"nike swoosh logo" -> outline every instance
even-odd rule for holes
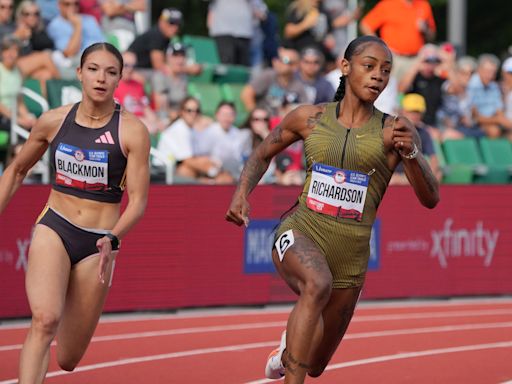
[[[359,139],[366,136],[368,134],[360,134],[362,135],[356,134],[356,139]]]

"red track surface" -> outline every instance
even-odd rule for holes
[[[359,306],[345,339],[322,377],[305,381],[317,383],[394,383],[434,383],[497,384],[512,380],[512,299],[497,300],[478,300],[373,304],[364,302]],[[263,370],[266,356],[277,344],[289,310],[260,310],[214,312],[210,311],[174,315],[105,316],[100,323],[90,346],[79,366],[73,373],[62,372],[56,365],[54,346],[46,383],[100,384],[104,383],[141,384],[180,383],[195,384],[264,383]],[[0,325],[0,384],[14,383],[17,376],[17,360],[27,329],[26,323],[21,325],[8,322]]]

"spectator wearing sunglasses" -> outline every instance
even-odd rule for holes
[[[299,56],[297,51],[284,48],[279,48],[277,57],[272,60],[272,67],[259,72],[253,76],[248,84],[243,89],[241,93],[241,98],[247,110],[252,111],[256,106],[266,108],[270,110],[273,116],[278,114],[283,102],[284,95],[289,92],[297,93],[299,103],[305,103],[308,99],[305,87],[294,75],[299,61]]]
[[[160,152],[170,160],[176,162],[175,175],[175,182],[184,184],[197,183],[210,184],[232,182],[232,177],[226,172],[221,169],[222,164],[217,160],[213,159],[209,154],[199,150],[193,143],[195,138],[199,137],[205,134],[212,123],[211,119],[201,114],[200,102],[196,99],[189,96],[182,101],[178,119],[173,122],[160,136],[157,148]],[[159,161],[155,160],[155,165],[159,165]]]
[[[0,41],[6,36],[14,32],[15,28],[15,24],[12,19],[13,13],[13,0],[0,0]]]
[[[172,121],[176,119],[179,113],[181,103],[187,95],[187,86],[188,82],[186,49],[184,45],[180,43],[171,43],[167,49],[166,58],[166,71],[154,71],[151,81],[155,108],[160,118],[167,121]]]
[[[41,19],[41,15],[39,7],[33,0],[23,0],[18,6],[16,10],[16,30],[14,34],[19,40],[21,45],[20,56],[18,60],[18,67],[24,77],[30,77],[40,81],[41,90],[43,95],[46,96],[46,81],[53,78],[60,78],[60,73],[52,58],[52,52],[54,48],[54,43],[47,33],[44,24]]]
[[[299,63],[299,68],[296,74],[297,79],[299,79],[305,87],[308,95],[308,99],[307,103],[315,104],[329,102],[331,101],[334,95],[335,91],[333,87],[321,72],[324,64],[324,55],[317,49],[313,47],[308,47],[301,51],[301,55]]]

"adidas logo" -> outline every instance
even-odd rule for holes
[[[107,133],[101,135],[100,137],[95,140],[95,143],[111,144],[114,145],[115,143],[111,134],[110,131],[105,132]]]

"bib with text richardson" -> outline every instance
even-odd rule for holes
[[[315,163],[312,168],[311,180],[306,201],[308,208],[316,212],[332,216],[353,219],[357,221],[361,221],[370,177],[369,175],[355,171],[337,168],[319,163]]]

